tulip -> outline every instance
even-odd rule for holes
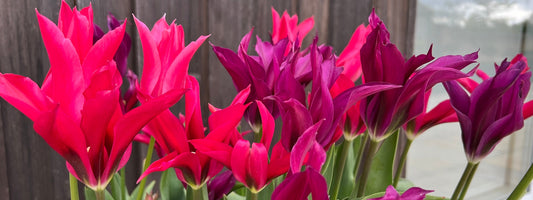
[[[387,137],[407,122],[419,115],[423,112],[425,92],[438,83],[450,80],[467,77],[474,72],[472,71],[466,74],[460,71],[468,65],[475,62],[477,58],[477,52],[463,56],[446,56],[439,58],[432,62],[422,69],[417,69],[422,65],[432,60],[431,49],[425,54],[415,56],[406,61],[394,44],[390,43],[389,34],[384,24],[373,11],[369,18],[370,26],[372,27],[372,31],[368,36],[366,44],[361,49],[361,56],[362,60],[363,76],[366,83],[377,82],[384,82],[403,86],[402,88],[394,89],[381,92],[370,96],[361,102],[361,107],[362,117],[369,131],[370,137],[373,141],[381,141]]]
[[[313,200],[326,200],[330,198],[328,198],[326,181],[322,175],[318,172],[311,168],[309,168],[302,172],[297,173],[287,177],[274,191],[271,198],[274,200],[283,200],[287,199],[302,200],[307,200],[310,193]]]
[[[432,190],[426,190],[416,187],[414,187],[410,188],[400,195],[394,188],[393,186],[388,186],[383,197],[368,199],[371,200],[421,200],[425,199],[426,194],[432,192],[434,191]]]
[[[218,175],[208,183],[208,190],[209,200],[219,200],[223,198],[223,197],[231,192],[235,184],[236,180],[233,175],[231,171],[227,171],[223,172]]]
[[[248,188],[252,195],[257,195],[270,181],[278,176],[287,172],[289,168],[289,155],[280,144],[282,143],[277,143],[272,149],[272,153],[269,158],[269,154],[272,138],[274,131],[274,120],[264,104],[259,101],[256,101],[260,113],[262,125],[262,132],[261,137],[257,138],[250,144],[249,140],[239,139],[234,143],[227,143],[230,141],[217,139],[223,137],[211,136],[211,132],[205,139],[192,140],[191,142],[198,151],[207,155],[223,164],[232,171],[236,180],[242,183]]]
[[[44,43],[49,56],[50,64],[50,69],[41,88],[29,78],[13,74],[0,74],[0,96],[19,110],[33,121],[35,131],[56,151],[67,161],[67,168],[70,173],[90,188],[97,191],[103,191],[115,172],[125,165],[131,152],[130,144],[137,132],[154,117],[178,101],[183,91],[179,90],[172,90],[158,98],[153,99],[123,115],[119,102],[120,86],[122,81],[116,67],[113,57],[122,40],[125,30],[125,23],[108,33],[93,45],[92,7],[88,6],[80,11],[72,9],[63,1],[60,11],[58,26],[48,19],[37,12],[37,16]]]
[[[529,91],[531,72],[524,72],[527,66],[525,62],[521,61],[512,64],[504,60],[500,66],[496,65],[496,73],[494,77],[487,79],[473,89],[470,97],[461,87],[457,82],[445,82],[444,86],[450,97],[451,103],[456,112],[461,128],[463,145],[468,162],[468,164],[453,194],[452,199],[461,199],[465,196],[470,182],[481,160],[488,155],[503,138],[522,128],[524,124],[523,107],[524,101]]]
[[[272,32],[271,34],[272,44],[277,44],[281,39],[288,38],[291,43],[295,43],[296,41],[301,45],[302,40],[314,26],[314,17],[312,16],[299,24],[298,23],[298,16],[296,15],[290,16],[285,10],[280,18],[280,16],[276,10],[272,7],[271,9],[272,13]]]
[[[213,46],[213,50],[221,63],[226,69],[232,78],[235,88],[239,91],[241,91],[251,84],[251,90],[246,103],[253,103],[246,112],[245,118],[252,127],[255,132],[259,131],[259,112],[255,100],[261,100],[276,119],[281,114],[280,102],[293,98],[305,105],[305,87],[312,79],[311,69],[309,59],[309,55],[301,55],[299,52],[299,46],[295,46],[288,55],[284,55],[285,48],[288,43],[288,39],[282,39],[276,44],[261,41],[258,37],[255,48],[258,56],[251,56],[246,53],[252,34],[251,30],[241,41],[237,52],[217,46]]]

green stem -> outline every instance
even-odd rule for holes
[[[143,170],[142,172],[144,173],[148,167],[150,165],[154,147],[155,143],[155,138],[153,137],[151,137],[148,148],[148,150],[143,166]],[[146,177],[142,179],[139,190],[136,200],[141,200],[144,193],[144,189],[146,182]]]
[[[533,163],[532,163],[528,170],[519,183],[513,191],[508,198],[508,200],[516,200],[521,199],[527,190],[528,187],[533,179]]]
[[[367,156],[365,156],[365,161],[359,164],[363,164],[363,166],[361,176],[358,182],[359,186],[358,187],[357,193],[357,197],[361,197],[365,194],[365,190],[367,182],[368,176],[369,175],[373,159],[373,158],[380,146],[380,142],[371,140],[369,144],[369,147]]]
[[[399,163],[398,167],[397,167],[393,183],[393,186],[396,187],[398,183],[403,170],[406,164],[407,156],[411,145],[413,141],[414,140],[407,139],[406,143],[403,150]]]
[[[352,148],[352,140],[346,140],[341,144],[340,151],[341,152],[337,152],[337,156],[335,162],[333,171],[333,175],[332,184],[329,192],[330,194],[330,198],[334,200],[336,200],[339,190],[340,186],[343,176],[344,169],[348,153]]]
[[[468,179],[467,179],[463,188],[461,194],[459,198],[459,200],[463,200],[466,194],[470,184],[473,178],[477,168],[479,166],[479,162],[475,164],[472,163],[473,165],[472,169],[469,174]]]
[[[462,175],[460,180],[457,185],[451,198],[451,200],[457,200],[465,184],[466,180],[467,180],[471,170],[472,170],[473,166],[473,164],[469,162],[465,168],[465,169]]]
[[[357,154],[356,153],[354,172],[354,177],[356,181],[357,179],[360,168],[363,156],[364,151],[368,142],[369,135],[367,134],[369,133],[365,133],[363,139],[360,139],[360,142]],[[351,197],[354,198],[355,198],[357,193],[358,188],[358,184],[357,180],[354,184],[354,189],[353,189]]]
[[[203,184],[200,188],[196,188],[189,185],[187,187],[186,199],[189,200],[207,200],[208,198],[207,188],[206,184]]]
[[[121,178],[120,182],[121,186],[121,199],[125,200],[126,198],[127,189],[126,189],[125,172],[125,168],[123,167],[120,171],[120,176],[121,174],[120,178]]]
[[[78,184],[78,180],[73,175],[69,173],[70,191],[71,200],[79,200]]]
[[[246,195],[246,200],[258,200],[258,193],[255,193],[248,189]]]
[[[95,193],[96,200],[105,200],[105,188],[101,189],[98,189],[94,191]]]

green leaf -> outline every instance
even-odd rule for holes
[[[118,173],[115,173],[109,185],[108,184],[108,188],[111,192],[110,193],[112,197],[116,200],[123,200],[122,198],[121,177]]]
[[[343,172],[343,176],[341,182],[341,186],[339,190],[338,196],[339,200],[350,196],[354,188],[355,179],[354,175],[355,161],[354,149],[350,149],[348,152],[348,156],[347,156]],[[361,137],[359,137],[352,141],[358,143]],[[351,148],[355,146],[350,144]]]
[[[398,180],[398,185],[396,186],[396,190],[399,192],[404,192],[409,189],[413,187],[417,187],[412,182],[406,179],[400,178],[399,182]]]
[[[87,187],[84,187],[84,195],[86,200],[96,200],[96,196],[95,192],[91,189]],[[111,194],[106,189],[105,191],[105,199],[108,200],[115,200]]]
[[[336,155],[337,149],[335,145],[332,145],[330,149],[327,152],[327,158],[325,163],[322,168],[321,173],[324,177],[328,186],[331,185],[332,178],[333,174],[334,163],[333,163],[335,155]]]
[[[247,198],[244,196],[238,195],[237,193],[233,192],[232,192],[226,196],[224,196],[224,199],[227,200],[244,200]]]
[[[393,179],[394,162],[395,158],[396,148],[398,140],[398,131],[384,140],[380,148],[374,157],[372,163],[370,173],[369,171],[368,181],[366,186],[365,195],[368,195],[376,193],[385,191],[388,186],[392,185]]]
[[[159,191],[160,189],[161,200],[186,199],[185,198],[185,190],[182,183],[181,182],[177,177],[174,169],[168,169],[161,174],[160,186]]]
[[[144,199],[144,197],[146,197],[147,194],[152,194],[153,187],[155,186],[155,181],[151,181],[145,188],[143,193],[141,197],[143,197],[143,198],[140,199]],[[132,195],[128,198],[131,199],[137,199],[137,197],[140,187],[140,185],[138,185],[131,194]]]

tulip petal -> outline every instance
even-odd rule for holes
[[[143,72],[141,81],[140,85],[140,89],[147,94],[152,95],[159,79],[161,71],[161,62],[159,54],[155,37],[160,34],[152,34],[146,25],[134,16],[133,16],[139,35],[143,49]]]
[[[12,74],[0,74],[0,96],[24,114],[34,122],[40,114],[45,111],[49,110],[53,107],[52,103],[40,89],[38,85],[29,78],[18,75]]]

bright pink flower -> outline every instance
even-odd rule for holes
[[[406,130],[406,134],[409,139],[412,140],[417,136],[425,131],[430,128],[439,124],[451,122],[458,122],[457,116],[451,105],[450,100],[443,101],[436,106],[431,110],[427,112],[427,106],[429,98],[431,93],[431,89],[426,92],[424,99],[424,105],[423,112],[415,118],[411,120],[404,125],[404,129]]]
[[[298,16],[296,15],[290,16],[285,10],[280,18],[280,16],[276,10],[272,6],[272,26],[273,24],[271,36],[273,44],[277,44],[281,39],[288,38],[291,43],[295,43],[297,38],[300,45],[303,39],[314,26],[314,18],[313,16],[309,18],[298,24]]]
[[[123,115],[119,102],[120,88],[122,80],[114,62],[113,57],[122,40],[125,30],[125,24],[103,36],[96,44],[92,45],[92,10],[90,6],[79,11],[75,9],[71,10],[63,0],[59,16],[59,26],[37,12],[37,16],[44,43],[49,56],[50,64],[50,69],[41,88],[29,78],[12,74],[0,74],[0,95],[34,122],[34,129],[45,141],[67,161],[67,170],[92,189],[104,189],[115,172],[125,165],[130,155],[130,143],[141,128],[152,118],[178,101],[183,91],[172,90],[158,98],[149,101]]]
[[[183,27],[174,23],[168,24],[164,16],[157,21],[151,31],[148,28],[145,24],[134,17],[142,44],[144,58],[142,79],[139,87],[139,91],[150,96],[157,96],[166,92],[172,89],[185,87],[190,60],[199,47],[209,36],[202,36],[185,47]]]
[[[423,200],[425,197],[427,193],[433,192],[433,190],[425,190],[417,187],[413,187],[409,189],[400,195],[394,188],[393,186],[388,186],[386,190],[385,194],[383,197],[368,199],[371,200]]]
[[[166,170],[172,167],[176,169],[176,174],[181,181],[191,186],[196,188],[200,187],[220,172],[223,166],[219,162],[208,155],[198,151],[193,146],[189,145],[189,140],[204,139],[204,129],[201,116],[198,81],[189,75],[186,87],[192,90],[185,93],[186,109],[185,118],[181,121],[173,115],[168,110],[151,121],[143,130],[148,135],[154,136],[162,154],[164,157],[152,163],[146,171],[141,175],[140,180],[149,174],[153,172]],[[211,137],[223,135],[228,135],[234,131],[240,121],[247,106],[240,101],[225,109],[214,112],[209,119],[210,123]],[[237,99],[242,95],[247,96],[246,92],[238,95]],[[223,122],[220,117],[224,117]],[[226,139],[221,136],[222,140]]]
[[[262,136],[259,142],[255,142],[250,145],[249,141],[242,139],[238,139],[234,144],[227,139],[221,140],[222,137],[209,135],[204,139],[191,141],[192,144],[201,152],[219,161],[232,171],[236,179],[243,184],[253,192],[258,192],[264,188],[270,181],[278,176],[287,172],[289,168],[289,155],[278,142],[273,148],[270,158],[269,153],[274,130],[274,119],[265,106],[260,101],[256,101],[260,113],[262,124]]]
[[[348,44],[339,56],[336,62],[336,67],[343,67],[344,69],[342,73],[345,75],[353,82],[357,81],[362,74],[362,68],[361,64],[360,51],[363,45],[365,44],[367,36],[369,35],[372,30],[371,26],[365,26],[362,24],[357,27],[352,36]]]

